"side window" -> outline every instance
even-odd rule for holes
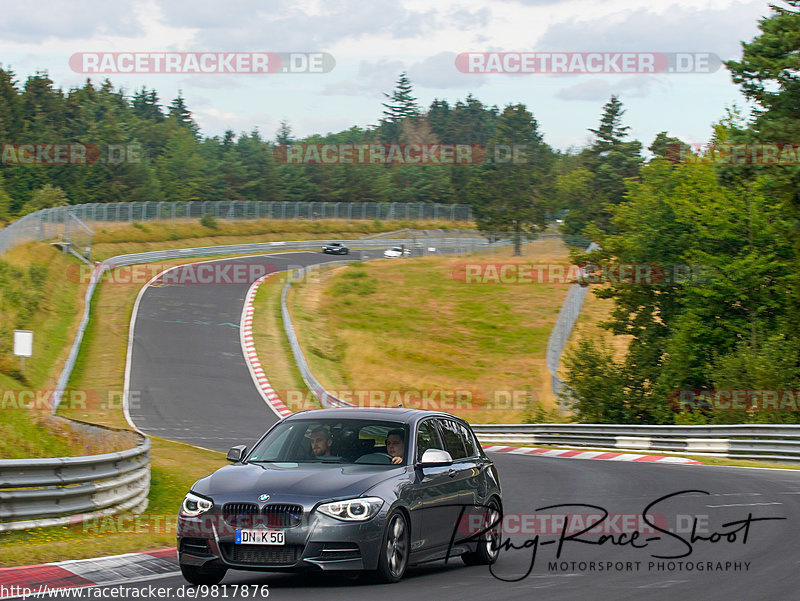
[[[445,450],[438,432],[432,420],[428,420],[419,425],[417,437],[417,460],[420,461],[424,452],[429,449],[434,449]]]
[[[467,457],[474,457],[478,454],[475,446],[475,442],[472,434],[470,430],[462,424],[456,422],[456,425],[462,434],[462,438],[464,443]]]
[[[455,422],[445,419],[440,419],[439,423],[446,447],[446,449],[454,460],[462,459],[468,456],[467,455],[460,428]]]

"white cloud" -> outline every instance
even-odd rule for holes
[[[567,20],[550,26],[537,41],[536,46],[539,51],[578,51],[687,52],[697,51],[715,53],[724,59],[740,55],[740,40],[748,40],[757,33],[757,19],[764,13],[765,3],[761,0],[748,2],[734,2],[725,8],[682,8],[676,5],[660,6],[658,11],[654,10],[655,6],[621,11],[598,18],[588,18],[584,15],[574,16]]]
[[[5,2],[2,7],[3,17],[0,21],[0,36],[7,41],[23,43],[40,43],[49,39],[65,39],[88,38],[94,36],[119,36],[132,37],[140,35],[144,30],[128,4],[103,0],[62,0],[57,2]]]
[[[648,96],[652,87],[658,83],[665,84],[658,78],[647,75],[638,75],[615,81],[610,81],[599,79],[591,79],[560,90],[555,94],[556,98],[563,100],[598,101],[607,101],[611,95],[617,95],[626,98],[639,98]]]
[[[442,52],[411,65],[408,70],[409,78],[415,86],[440,89],[454,88],[459,89],[472,89],[482,86],[486,81],[486,76],[479,74],[466,74],[457,70],[454,64],[456,53],[452,52]]]
[[[398,61],[379,60],[375,62],[360,61],[356,80],[345,80],[325,85],[321,94],[330,95],[363,96],[364,95],[383,98],[383,93],[390,93],[394,89],[397,78],[401,72],[405,70],[404,62]]]

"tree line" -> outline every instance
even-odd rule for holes
[[[263,200],[293,201],[474,203],[481,227],[514,230],[520,235],[537,231],[547,218],[566,210],[582,193],[587,171],[598,166],[581,160],[579,167],[575,153],[554,151],[544,140],[534,115],[523,103],[489,107],[472,95],[453,103],[437,98],[425,109],[418,104],[406,73],[400,74],[395,91],[387,93],[382,114],[375,125],[297,139],[285,120],[271,139],[257,129],[247,132],[226,131],[222,136],[203,136],[181,93],[165,106],[154,89],[143,87],[130,94],[106,80],[63,91],[42,71],[19,83],[11,68],[0,68],[0,221],[7,221],[38,209],[69,204],[134,201]],[[410,164],[358,165],[284,164],[277,160],[276,147],[297,144],[375,144],[470,145],[479,149],[475,163],[422,166]],[[67,147],[79,144],[90,147],[85,163],[55,162],[51,164],[26,164],[21,159],[24,145]],[[595,159],[607,163],[603,184],[619,195],[620,180],[642,160],[635,142],[622,150],[624,157],[601,157],[600,145],[594,151]],[[577,232],[594,217],[597,207],[583,207],[583,196],[569,216],[570,231]],[[606,132],[600,123],[597,144],[612,144],[621,131]],[[511,149],[523,149],[510,165]]]
[[[632,143],[617,143],[598,152],[586,151],[575,160],[581,164],[558,181],[563,193],[575,194],[566,222],[596,240],[602,249],[591,253],[575,253],[575,260],[596,265],[697,266],[678,282],[662,279],[653,286],[621,281],[595,288],[597,296],[613,300],[614,308],[605,326],[615,335],[630,337],[625,354],[619,359],[611,348],[586,337],[567,358],[567,382],[574,390],[567,400],[580,421],[612,423],[800,423],[800,167],[797,158],[800,112],[797,107],[800,82],[796,76],[796,57],[800,48],[800,1],[790,0],[787,8],[772,6],[770,15],[759,22],[761,33],[743,46],[742,58],[725,63],[733,80],[756,109],[747,119],[734,106],[713,127],[712,144],[719,149],[740,148],[742,160],[700,160],[685,166],[659,157],[672,142],[665,134],[650,147],[657,158],[638,165]],[[593,184],[610,181],[603,157],[629,175],[595,196],[589,193]],[[779,165],[758,154],[763,148],[783,148]],[[598,130],[613,139],[622,131],[609,121]],[[687,152],[688,159],[715,157],[713,147],[698,158]]]

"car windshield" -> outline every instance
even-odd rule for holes
[[[393,456],[400,456],[403,462],[395,465],[404,465],[406,461],[406,442],[408,438],[408,427],[404,424],[396,422],[377,420],[333,419],[291,420],[280,423],[261,441],[256,445],[248,458],[248,462],[257,463],[323,463],[346,464],[391,465]],[[387,437],[390,444],[387,450]]]

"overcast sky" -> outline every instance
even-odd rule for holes
[[[454,102],[471,93],[487,105],[526,104],[538,120],[546,141],[559,149],[584,145],[611,94],[619,95],[627,111],[624,118],[632,136],[649,145],[658,131],[666,130],[692,144],[709,140],[711,123],[723,117],[726,106],[748,107],[724,67],[713,73],[605,74],[479,74],[459,72],[454,59],[461,52],[709,52],[725,60],[741,56],[741,43],[758,35],[757,20],[771,12],[765,0],[686,0],[655,2],[624,0],[457,0],[336,0],[291,2],[263,0],[151,0],[110,2],[106,0],[48,0],[35,2],[4,2],[0,34],[0,64],[14,69],[20,82],[35,71],[45,71],[64,89],[83,84],[87,76],[72,70],[68,61],[74,53],[121,52],[326,52],[335,58],[335,66],[329,73],[217,74],[117,74],[108,76],[115,85],[129,91],[145,86],[156,89],[164,105],[181,90],[205,135],[219,135],[228,127],[238,132],[256,127],[267,137],[273,138],[280,121],[285,118],[299,137],[377,123],[381,115],[382,92],[391,92],[400,71],[407,70],[420,103],[426,108],[435,97]]]

